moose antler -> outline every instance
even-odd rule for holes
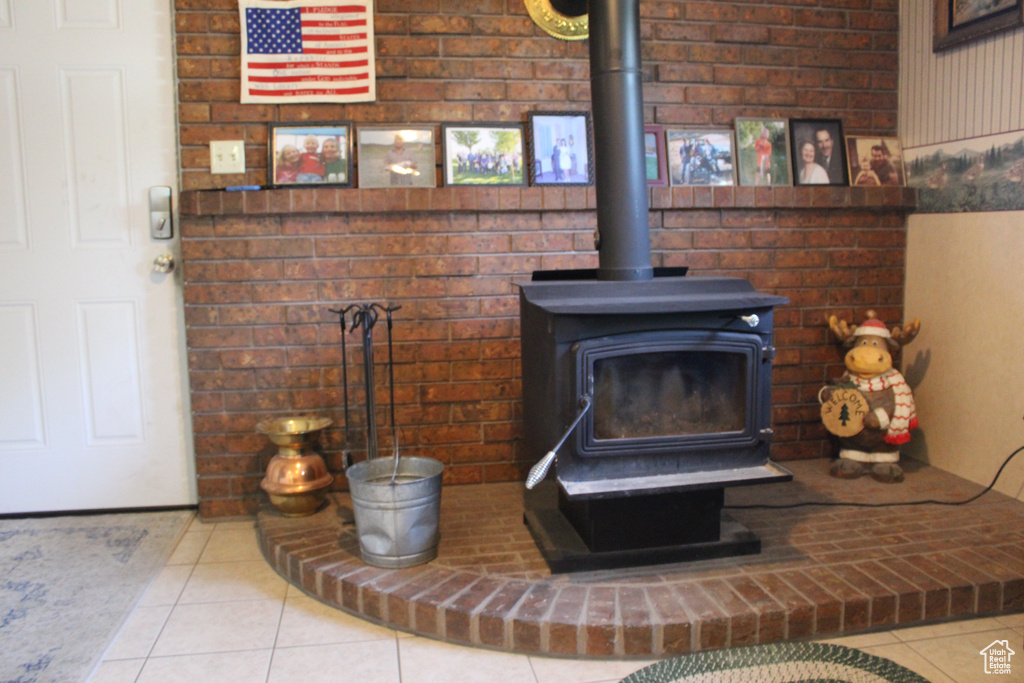
[[[840,342],[844,342],[853,335],[856,325],[852,326],[852,327],[844,320],[839,319],[836,315],[831,315],[828,320],[830,328],[839,340]]]
[[[892,338],[896,340],[903,346],[911,342],[916,337],[919,332],[920,326],[920,320],[915,318],[912,322],[908,323],[902,328],[896,325],[891,331]]]

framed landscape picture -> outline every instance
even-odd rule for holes
[[[436,187],[435,137],[433,128],[419,128],[388,126],[359,126],[356,131],[358,164],[358,184],[360,188],[417,187]]]
[[[519,124],[500,123],[488,124],[447,124],[442,124],[443,171],[445,186],[470,185],[525,185],[524,151],[523,126]]]
[[[794,181],[795,185],[827,185],[848,186],[847,165],[844,150],[841,120],[835,119],[792,119],[790,123],[790,131]]]
[[[1011,132],[951,141],[903,150],[904,165],[907,175],[907,185],[918,190],[918,213],[945,213],[1024,210],[1024,129]]]
[[[786,119],[738,117],[735,121],[739,184],[745,186],[785,186],[792,185],[788,128]]]
[[[269,158],[268,163],[268,186],[283,187],[310,185],[329,185],[339,187],[352,186],[352,123],[337,123],[269,124],[268,137]]]
[[[550,112],[538,111],[528,113],[529,141],[529,176],[531,185],[561,185],[588,186],[594,183],[592,133],[590,112],[582,111]]]
[[[671,186],[690,186],[705,185],[730,186],[735,184],[733,131],[726,129],[668,129],[666,132],[669,175]]]
[[[1016,28],[1024,25],[1024,0],[934,0],[933,52],[939,52],[999,32]]]
[[[851,185],[858,186],[905,186],[903,153],[899,138],[893,137],[863,136],[847,136],[846,143],[849,162],[849,174]]]
[[[664,128],[660,125],[650,124],[645,126],[644,133],[645,161],[646,173],[648,186],[668,186],[667,157]]]

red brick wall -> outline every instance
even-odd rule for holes
[[[589,108],[588,44],[548,38],[526,15],[523,0],[375,0],[378,102],[352,105],[239,105],[239,20],[236,0],[175,0],[183,178],[183,190],[266,182],[267,122],[303,120],[433,124],[449,121],[524,121],[527,110]],[[647,121],[669,125],[713,125],[730,127],[736,116],[761,116],[841,118],[847,133],[894,134],[896,126],[898,0],[780,0],[775,2],[643,0],[641,4]],[[209,174],[209,140],[245,139],[247,176]]]
[[[210,518],[253,513],[261,497],[257,487],[272,449],[253,427],[269,415],[315,410],[343,421],[338,323],[325,309],[353,301],[385,301],[404,307],[395,315],[396,395],[403,453],[429,455],[445,462],[448,483],[508,480],[519,477],[537,455],[519,453],[518,306],[514,284],[536,268],[593,267],[594,189],[513,189],[440,188],[433,190],[280,190],[243,193],[185,192],[182,196],[182,235],[190,377],[201,514]],[[444,121],[523,121],[529,109],[589,108],[587,46],[548,38],[527,19],[521,0],[376,0],[378,102],[354,105],[239,105],[237,0],[176,0],[182,190],[265,183],[267,121],[333,120],[440,125]],[[773,456],[781,460],[825,455],[829,447],[819,425],[815,396],[824,379],[839,373],[840,354],[827,336],[826,315],[861,316],[869,306],[893,322],[901,318],[906,207],[913,205],[912,193],[884,190],[809,188],[659,189],[652,190],[653,265],[689,265],[694,274],[741,275],[763,290],[789,296],[794,303],[778,312]],[[731,126],[735,116],[840,117],[847,133],[894,134],[896,115],[897,0],[806,0],[770,3],[642,1],[646,119],[669,126],[702,125]],[[247,176],[209,175],[209,140],[246,139]],[[329,430],[324,440],[330,468],[340,473],[341,426]],[[377,391],[382,441],[388,444],[385,377],[380,374]],[[353,393],[352,417],[361,436],[361,394]],[[377,328],[377,359],[385,357],[384,327]],[[353,363],[350,385],[362,383]]]
[[[482,189],[469,187],[431,190],[281,190],[241,193],[187,192],[183,196],[182,240],[192,402],[202,514],[212,517],[252,513],[258,501],[258,484],[273,448],[253,430],[259,420],[272,415],[317,412],[337,420],[323,440],[330,468],[339,473],[344,440],[340,332],[330,308],[364,300],[403,306],[395,315],[396,411],[404,454],[429,456],[445,462],[448,484],[517,479],[538,457],[518,450],[520,399],[517,283],[535,269],[597,266],[592,244],[595,223],[593,191],[578,188]],[[825,380],[841,373],[840,356],[824,322],[829,313],[857,319],[870,307],[892,322],[902,317],[905,208],[913,203],[914,191],[850,188],[721,188],[713,192],[679,188],[654,191],[651,217],[654,266],[689,266],[693,273],[746,276],[759,289],[788,296],[793,302],[777,311],[773,457],[781,460],[826,456],[830,447],[820,426],[815,395]],[[357,337],[349,337],[351,413],[359,458],[364,423]],[[386,374],[380,370],[376,382],[381,444],[389,444]],[[387,358],[384,325],[375,332],[377,360]]]

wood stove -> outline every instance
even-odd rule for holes
[[[554,1],[553,8],[564,13],[589,11],[592,108],[594,121],[599,267],[593,271],[541,273],[520,289],[525,447],[539,461],[527,484],[526,521],[552,571],[561,572],[755,553],[761,551],[758,538],[722,515],[725,487],[788,480],[792,475],[769,461],[773,308],[789,300],[755,291],[747,281],[733,278],[694,278],[658,272],[651,266],[640,53],[639,0]],[[553,458],[556,477],[533,488]]]
[[[553,448],[582,409],[588,408],[556,454],[555,477],[527,495],[527,520],[554,572],[760,552],[759,541],[749,533],[719,522],[725,487],[788,480],[792,476],[769,460],[771,389],[773,307],[789,302],[787,298],[756,292],[747,281],[735,278],[657,277],[650,280],[622,282],[590,280],[535,281],[520,287],[525,447],[538,457]]]

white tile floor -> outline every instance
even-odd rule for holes
[[[332,681],[375,683],[483,682],[492,683],[593,683],[618,680],[651,662],[572,660],[509,654],[451,645],[379,627],[325,606],[288,584],[264,563],[256,544],[253,522],[203,523],[197,520],[191,524],[163,571],[151,586],[90,680],[94,683],[237,682],[278,683]],[[1024,614],[869,634],[831,641],[894,660],[935,683],[970,683],[993,680],[1024,680]],[[980,651],[995,640],[1007,640],[1017,653],[1011,677],[985,675]]]

